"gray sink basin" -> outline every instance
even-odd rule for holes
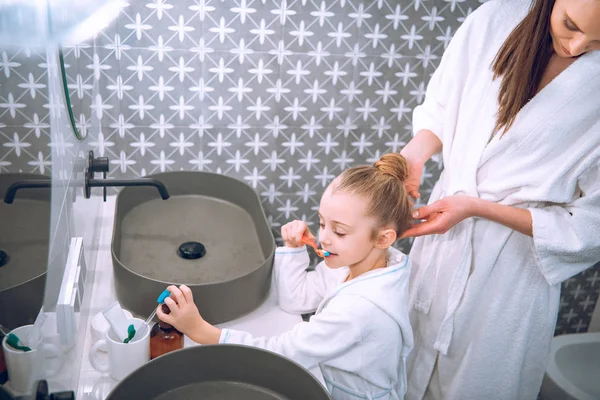
[[[43,303],[47,268],[51,210],[50,195],[50,189],[20,189],[12,204],[6,204],[1,199],[9,186],[16,181],[25,180],[37,180],[42,179],[49,180],[47,176],[32,174],[4,174],[0,175],[0,234],[0,249],[8,255],[7,261],[0,269],[0,324],[12,329],[19,326],[33,323]]]
[[[117,195],[112,246],[112,252],[116,294],[123,307],[144,318],[148,316],[156,306],[157,296],[170,284],[187,284],[192,290],[195,302],[204,318],[211,323],[220,323],[234,319],[257,308],[265,298],[269,289],[275,245],[274,238],[258,196],[252,188],[243,182],[223,175],[201,172],[169,172],[148,176],[162,182],[169,191],[170,198],[162,201],[155,188],[139,187],[126,187]],[[200,248],[197,243],[204,245],[205,255],[194,259],[184,258]],[[194,241],[196,248],[188,245],[182,254],[180,245]]]

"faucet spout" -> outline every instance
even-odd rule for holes
[[[163,200],[167,200],[170,196],[164,184],[158,180],[150,178],[140,178],[136,179],[87,179],[87,187],[115,187],[138,186],[144,186],[155,187],[158,191],[160,195]]]
[[[32,188],[51,188],[51,180],[39,180],[30,180],[18,181],[10,185],[7,190],[4,197],[4,202],[7,204],[12,204],[16,195],[17,191],[21,189]]]

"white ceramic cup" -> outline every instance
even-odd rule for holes
[[[11,347],[6,343],[8,337],[5,337],[2,342],[4,352],[9,376],[10,387],[18,392],[25,393],[30,392],[35,381],[53,376],[60,372],[64,363],[64,358],[62,350],[59,347],[43,338],[38,343],[32,344],[26,343],[32,350],[27,352],[16,350]],[[24,325],[13,330],[11,333],[15,334],[22,342],[28,338],[33,325]]]
[[[132,372],[142,366],[150,360],[150,329],[147,329],[146,334],[141,338],[129,343],[124,343],[118,339],[110,328],[105,334],[105,338],[98,341],[92,346],[89,356],[89,360],[92,366],[97,370],[101,372],[109,372],[110,376],[116,380],[120,381]],[[137,329],[145,322],[137,318],[133,318],[128,320]],[[98,360],[104,347],[108,353],[108,362],[105,363]]]

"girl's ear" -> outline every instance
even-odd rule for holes
[[[394,229],[387,227],[389,228],[384,228],[379,230],[376,241],[375,246],[380,249],[387,249],[396,241],[397,237],[396,231]]]

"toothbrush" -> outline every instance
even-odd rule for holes
[[[16,350],[21,350],[25,352],[30,351],[32,349],[26,346],[25,346],[23,342],[21,342],[20,340],[15,334],[7,332],[1,324],[0,325],[0,331],[5,337],[6,335],[6,341],[7,345],[8,345]],[[18,345],[20,341],[23,345]]]
[[[156,307],[146,320],[139,328],[130,340],[130,341],[134,341],[135,336],[144,337],[149,326],[156,314],[157,309]],[[166,289],[158,296],[157,301],[158,305],[163,304],[165,299],[170,296],[170,290]]]
[[[317,255],[322,258],[330,256],[330,252],[319,249],[314,238],[312,239],[308,238],[305,234],[302,238],[301,242],[306,245],[310,246],[314,248]]]

